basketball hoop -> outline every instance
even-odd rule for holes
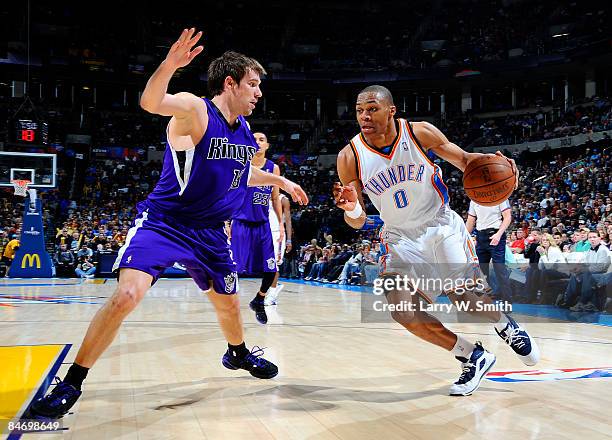
[[[28,180],[17,179],[10,182],[13,184],[15,190],[14,194],[18,196],[23,196],[24,198],[27,194],[28,186],[31,182],[32,181]]]

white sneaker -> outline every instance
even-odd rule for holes
[[[278,310],[277,306],[268,306],[266,309],[268,320],[267,324],[283,324],[283,319],[281,315]]]
[[[277,284],[277,288],[269,288],[264,300],[264,305],[269,306],[278,304],[277,303],[278,296],[280,292],[284,287],[284,284]]]
[[[503,331],[499,331],[495,329],[496,333],[509,345],[525,365],[530,366],[536,365],[540,358],[540,351],[536,341],[532,338],[530,336],[525,329],[520,326],[513,318],[506,314],[506,316],[509,322]]]
[[[469,359],[457,357],[462,363],[462,373],[458,380],[451,386],[449,395],[454,396],[467,396],[472,394],[480,385],[486,374],[492,367],[495,363],[496,359],[495,355],[485,350],[482,346],[480,342],[476,342],[476,346],[472,352]]]

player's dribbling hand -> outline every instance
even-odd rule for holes
[[[307,195],[301,187],[297,184],[287,179],[283,179],[284,183],[282,189],[290,195],[293,201],[301,205],[307,205],[309,201]]]
[[[519,178],[519,172],[514,159],[509,158],[505,156],[502,152],[498,151],[494,154],[496,155],[505,158],[510,164],[514,173],[516,176],[515,185],[514,189],[516,190],[518,188]]]
[[[197,32],[194,36],[195,28],[184,29],[179,38],[171,47],[166,57],[165,62],[176,69],[183,67],[189,64],[197,55],[203,51],[203,46],[198,46],[192,50],[193,46],[198,42],[202,35],[202,31]]]
[[[333,189],[333,196],[337,207],[346,211],[351,211],[355,208],[358,201],[357,192],[354,187],[350,185],[344,187],[340,182],[335,182]]]

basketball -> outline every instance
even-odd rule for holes
[[[473,201],[483,206],[495,206],[508,199],[514,190],[516,182],[516,176],[509,161],[505,158],[492,154],[488,154],[469,162],[463,174],[463,183],[464,189],[468,197]]]

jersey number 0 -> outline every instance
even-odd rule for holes
[[[409,203],[406,193],[404,189],[400,189],[400,190],[395,191],[393,195],[395,203],[397,208],[405,208]]]

